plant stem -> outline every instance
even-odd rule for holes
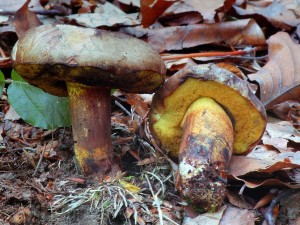
[[[224,56],[228,56],[243,55],[251,53],[256,51],[256,48],[252,48],[248,50],[241,50],[229,52],[210,52],[192,53],[188,54],[172,55],[162,55],[162,59],[165,60],[176,60],[186,58],[203,57],[213,57]]]

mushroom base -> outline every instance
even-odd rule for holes
[[[224,169],[224,165],[219,165],[219,162],[215,162],[211,163],[192,159],[184,158],[179,165],[179,170],[181,174],[177,178],[176,187],[181,194],[187,201],[196,206],[201,208],[206,211],[214,212],[223,202],[226,196],[226,184],[224,181],[225,179],[221,177],[221,175]]]
[[[91,87],[74,83],[67,83],[68,91],[70,102],[70,108],[72,119],[72,129],[73,133],[75,157],[81,171],[85,175],[95,175],[102,178],[118,170],[118,165],[113,160],[113,150],[111,142],[111,123],[110,88],[102,87]]]
[[[228,116],[221,106],[212,99],[204,97],[195,101],[187,110],[181,125],[183,132],[179,153],[179,168],[176,185],[182,196],[194,205],[201,207],[207,211],[215,211],[222,203],[226,195],[226,179],[223,175],[232,154],[234,133],[232,123]]]

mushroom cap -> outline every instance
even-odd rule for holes
[[[264,132],[266,125],[266,114],[264,106],[248,88],[248,83],[225,69],[223,69],[212,64],[203,64],[179,71],[166,81],[158,90],[155,94],[152,102],[149,117],[149,123],[150,129],[158,145],[168,152],[173,157],[177,158],[179,153],[179,149],[183,132],[180,126],[188,107],[197,99],[203,97],[209,97],[213,99],[220,105],[221,105],[231,120],[233,125],[234,133],[233,153],[238,154],[243,154],[251,150],[257,144]]]
[[[136,93],[151,93],[156,89],[164,82],[165,66],[163,61],[158,53],[147,43],[136,38],[120,33],[106,31],[67,25],[60,25],[44,25],[28,30],[24,36],[20,38],[14,47],[12,54],[13,64],[15,69],[25,80],[49,93],[60,96],[67,96],[66,82],[80,83],[89,86],[108,86],[112,88],[118,88],[127,92]]]

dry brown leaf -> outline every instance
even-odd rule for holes
[[[255,224],[254,211],[255,210],[242,209],[229,205],[225,211],[219,225],[253,225]]]
[[[249,203],[244,200],[240,195],[235,192],[231,191],[228,190],[227,195],[229,201],[232,205],[242,209],[253,209],[253,206]]]
[[[92,13],[76,14],[70,15],[62,18],[60,19],[66,23],[72,22],[70,21],[75,20],[77,24],[79,24],[86,27],[95,28],[103,26],[111,27],[116,26],[128,26],[139,25],[140,23],[141,22],[137,20],[138,13],[129,14],[117,13],[113,13],[113,14],[109,12],[110,13]]]
[[[126,5],[131,5],[136,7],[140,7],[140,0],[119,0],[117,1]]]
[[[149,157],[151,158],[146,158],[137,162],[137,165],[140,166],[147,165],[153,163],[157,161],[157,158],[153,157]]]
[[[184,2],[182,1],[178,1],[172,5],[163,13],[159,19],[159,22],[165,26],[176,26],[192,24],[200,23],[203,19],[202,15],[198,12],[195,11],[195,9],[188,5]]]
[[[125,101],[126,102],[132,107],[137,114],[138,115],[142,118],[145,118],[148,113],[149,109],[149,107],[148,103],[144,101],[144,100],[139,94],[135,94],[123,93],[126,98]]]
[[[247,156],[232,156],[230,163],[228,167],[228,173],[229,173],[237,177],[245,175],[252,172],[259,172],[270,173],[281,170],[285,169],[298,168],[300,167],[300,165],[289,162],[284,161],[280,158],[276,159],[276,158],[268,160],[259,159],[251,158]]]
[[[217,212],[213,213],[205,213],[198,216],[192,219],[193,218],[185,217],[185,218],[182,224],[183,225],[198,225],[200,224],[219,225],[219,224],[221,220],[225,210],[228,207],[226,206],[222,206]]]
[[[300,143],[300,132],[294,128],[294,126],[288,121],[280,121],[282,122],[272,123],[267,123],[266,132],[269,134],[271,138],[284,138],[284,139],[298,143]]]
[[[160,52],[172,50],[179,50],[205,44],[214,43],[226,42],[226,43],[234,46],[239,45],[265,45],[265,39],[264,35],[262,31],[255,21],[251,19],[244,19],[246,20],[241,20],[226,22],[210,24],[198,24],[183,26],[166,27],[164,28],[152,29],[148,31],[148,42],[155,48]]]
[[[260,100],[265,104],[266,109],[270,109],[276,104],[278,104],[288,100],[298,100],[300,95],[300,57],[299,59],[300,51],[300,46],[294,43],[290,37],[286,32],[279,32],[272,36],[268,40],[269,62],[261,69],[257,73],[249,75],[249,78],[258,82],[260,86]]]
[[[5,115],[4,119],[6,120],[10,120],[15,121],[20,119],[20,117],[11,105],[9,108],[9,109],[5,114]]]
[[[213,21],[216,11],[216,10],[224,5],[224,0],[216,0],[212,1],[202,0],[186,0],[185,2],[190,5],[196,10],[201,13],[201,14],[206,21]]]
[[[39,26],[42,24],[38,18],[35,13],[31,12],[28,8],[28,6],[30,2],[30,0],[27,0],[25,4],[16,12],[14,22],[16,32],[19,38],[28,30],[31,28]]]
[[[280,151],[281,152],[289,151],[288,147],[287,143],[288,145],[288,140],[287,140],[283,138],[278,138],[280,137],[276,138],[277,137],[273,138],[272,138],[268,135],[264,135],[262,138],[263,144],[268,145],[270,145],[274,147]]]
[[[189,58],[182,58],[184,59],[174,60],[176,61],[172,60],[169,60],[165,61],[166,67],[168,71],[176,71],[186,68],[198,65],[191,59]]]
[[[276,105],[272,108],[272,112],[279,118],[283,120],[289,120],[287,121],[293,120],[293,113],[297,113],[297,110],[300,109],[300,104],[298,101],[294,101],[290,100],[291,101],[286,101]]]
[[[291,25],[293,27],[297,26],[300,22],[300,12],[299,8],[300,6],[300,2],[298,1],[282,0],[275,0],[277,1],[272,1],[272,3],[265,6],[261,6],[253,4],[252,5],[250,0],[250,2],[248,2],[246,9],[243,9],[239,7],[235,6],[233,6],[237,12],[239,14],[245,16],[256,14],[260,15],[264,17],[275,27],[283,29],[290,29]]]
[[[26,2],[26,0],[11,0],[7,1],[4,0],[0,1],[0,9],[4,11],[16,11],[22,7]],[[29,4],[29,8],[31,9],[38,10],[42,10],[43,8],[40,3],[39,0],[31,0]]]
[[[140,5],[141,3],[141,7],[140,11],[142,16],[142,25],[146,28],[153,24],[164,11],[174,3],[175,3],[176,0],[141,0]]]
[[[277,179],[269,179],[261,181],[262,180],[249,180],[243,179],[235,176],[231,176],[228,178],[243,182],[246,186],[246,187],[251,188],[266,187],[270,187],[287,188],[285,187],[294,188],[300,188],[300,184],[293,182],[284,182]]]

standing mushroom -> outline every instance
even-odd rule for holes
[[[263,105],[248,88],[247,83],[230,72],[211,64],[197,66],[180,71],[167,80],[155,94],[151,106],[149,117],[149,123],[150,129],[158,145],[169,152],[170,156],[179,160],[179,168],[176,185],[182,196],[192,203],[201,207],[206,210],[212,211],[221,205],[226,195],[226,186],[224,182],[224,173],[232,154],[243,154],[251,150],[257,143],[263,134],[266,124],[266,113]]]
[[[73,132],[75,156],[81,170],[86,175],[96,175],[103,177],[118,170],[118,165],[114,162],[111,138],[111,121],[110,96],[112,88],[118,88],[126,92],[137,93],[150,93],[157,89],[164,81],[165,68],[164,63],[157,52],[146,43],[140,40],[124,34],[66,25],[42,25],[28,31],[15,45],[12,54],[14,69],[31,84],[36,86],[51,94],[59,96],[69,96]]]

